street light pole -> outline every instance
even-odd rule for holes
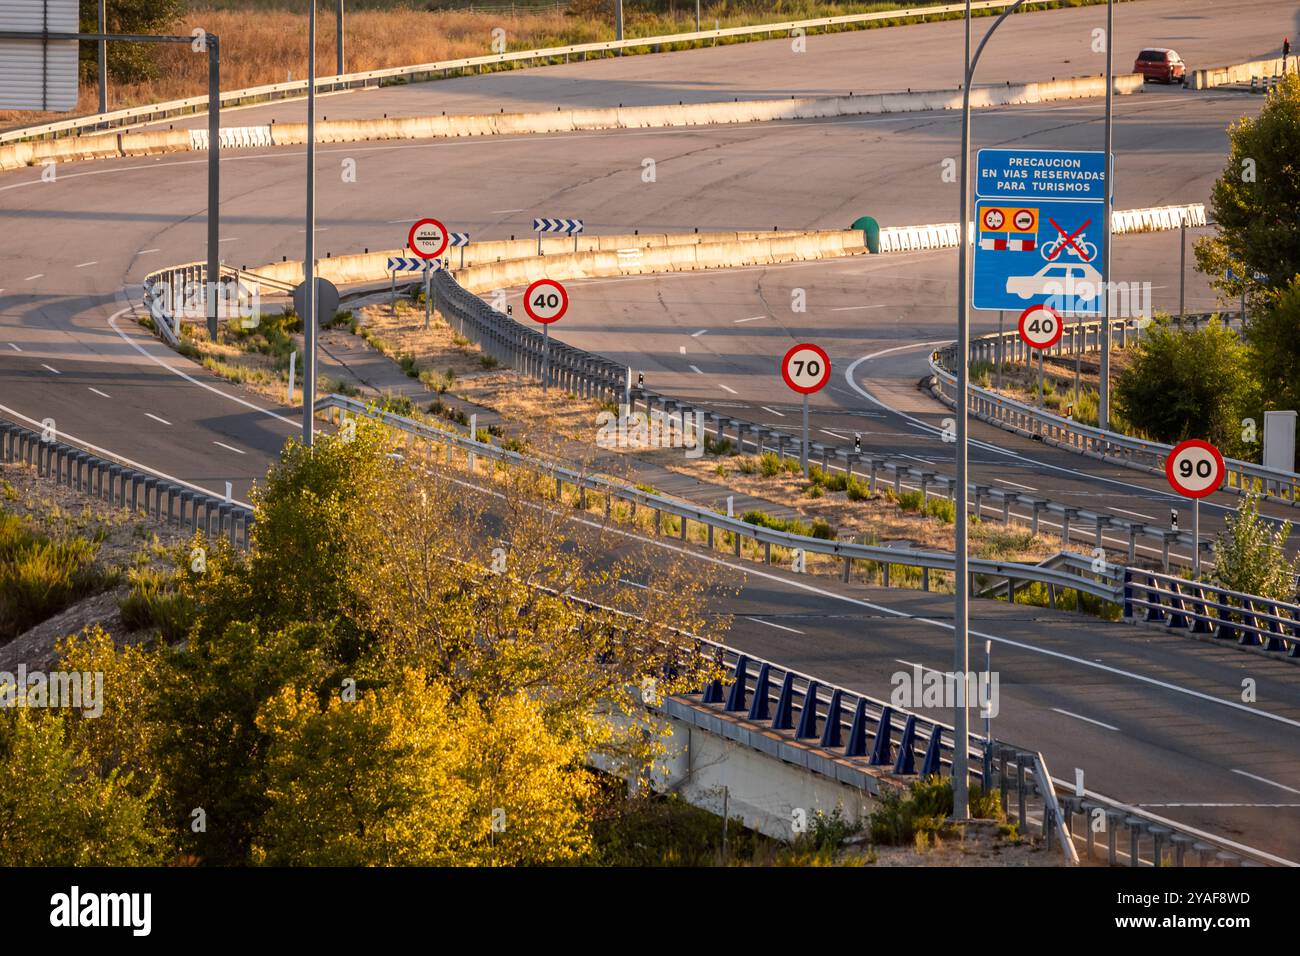
[[[309,0],[309,45],[306,156],[307,154],[304,279],[305,283],[304,296],[306,314],[302,317],[304,326],[303,420],[303,444],[310,449],[314,443],[313,425],[315,389],[316,355],[316,289],[314,260],[315,204],[315,178],[314,174],[315,152],[315,78],[316,12],[317,0]]]
[[[220,72],[219,39],[215,34],[205,34],[209,65],[208,116],[208,185],[207,218],[206,313],[208,330],[212,343],[216,342],[219,316],[217,295],[220,285],[219,235],[220,229],[219,205],[220,201]]]
[[[97,42],[98,80],[98,112],[102,114],[107,112],[107,85],[106,40],[102,39]],[[98,30],[101,35],[107,33],[106,24],[106,0],[98,0]]]
[[[343,75],[345,71],[345,50],[344,27],[344,0],[336,0],[336,28],[337,52],[336,75]]]
[[[1102,272],[1102,323],[1100,349],[1099,376],[1098,425],[1103,430],[1109,429],[1110,395],[1110,362],[1111,340],[1110,314],[1112,206],[1112,165],[1111,161],[1113,130],[1113,22],[1113,0],[1107,0],[1105,104],[1103,170],[1103,214],[1104,226],[1102,238],[1103,267]]]
[[[971,57],[971,0],[966,0],[965,19],[965,66],[961,136],[961,160],[959,233],[958,302],[956,445],[956,469],[954,666],[957,676],[958,699],[954,708],[954,741],[953,774],[954,818],[961,821],[969,818],[968,778],[969,772],[969,716],[966,692],[969,669],[969,606],[968,503],[969,303],[968,286],[969,258],[969,211],[968,207],[970,132],[970,92],[973,75],[983,49],[1000,24],[1026,1],[1018,0],[1002,12],[984,36]]]

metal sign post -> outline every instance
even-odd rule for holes
[[[1111,238],[1112,228],[1113,186],[1111,177],[1114,167],[1112,159],[1113,139],[1113,96],[1114,76],[1113,72],[1114,24],[1113,0],[1107,0],[1104,139],[1103,153],[1107,158],[1103,183],[1102,265],[1102,320],[1099,374],[1098,428],[1109,430],[1110,394],[1110,348],[1111,344],[1110,315]]]

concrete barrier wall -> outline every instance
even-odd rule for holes
[[[1253,78],[1271,77],[1285,73],[1295,73],[1300,66],[1300,56],[1290,55],[1284,64],[1281,57],[1254,61],[1193,71],[1191,79],[1192,88],[1198,90],[1237,83],[1248,83]]]
[[[318,122],[315,132],[318,144],[401,139],[424,139],[616,129],[662,128],[820,118],[961,108],[962,93],[948,90],[833,97],[597,109],[561,110],[551,113],[490,114],[475,116],[433,116]],[[54,162],[207,148],[207,129],[73,137],[53,141],[21,143],[0,147],[0,171]],[[1104,93],[1104,77],[1092,76],[972,90],[971,101],[976,108],[1100,96]],[[234,127],[221,130],[222,148],[298,145],[306,143],[306,124],[293,123],[259,127]],[[1115,78],[1115,90],[1123,95],[1142,89],[1142,77],[1129,73]],[[126,151],[130,142],[136,151]]]
[[[643,272],[680,271],[666,266],[677,261],[685,268],[717,268],[737,257],[723,250],[744,249],[745,264],[795,260],[799,248],[803,258],[817,258],[810,250],[836,256],[865,252],[864,235],[860,230],[818,233],[794,230],[770,232],[753,231],[631,235],[579,236],[579,253],[573,253],[573,240],[569,236],[543,241],[545,273],[554,278],[574,278],[590,275],[638,274]],[[537,277],[536,238],[473,243],[466,248],[465,269],[459,269],[459,248],[445,254],[463,287],[466,283],[465,276],[522,276],[521,285]],[[377,282],[388,278],[387,258],[411,256],[405,248],[320,259],[317,274],[335,283]],[[271,282],[295,285],[303,280],[302,262],[292,261],[266,264],[247,271]],[[499,281],[484,278],[484,282],[497,281],[477,288],[502,288]],[[528,264],[514,271],[507,267],[521,262]],[[399,273],[399,278],[413,278],[417,273]],[[787,258],[760,258],[764,255],[781,255]],[[638,250],[639,256],[618,255]],[[698,246],[707,250],[698,254]]]

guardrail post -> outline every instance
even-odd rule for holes
[[[930,589],[930,569],[927,567],[921,567],[922,590],[927,593]]]
[[[1162,536],[1162,567],[1165,574],[1169,573],[1170,567],[1170,548],[1171,542],[1177,538],[1179,532],[1167,531]]]
[[[1031,535],[1036,537],[1039,533],[1039,515],[1040,511],[1044,506],[1043,502],[1035,500],[1031,502]]]
[[[1137,540],[1139,536],[1145,533],[1146,527],[1144,524],[1140,524],[1129,523],[1129,539],[1127,556],[1129,564],[1132,564],[1136,559]]]
[[[852,559],[850,556],[844,556],[841,573],[841,582],[848,583],[850,579]]]
[[[1111,524],[1111,517],[1103,515],[1098,515],[1096,519],[1096,529],[1095,546],[1100,549],[1104,548],[1103,537],[1103,531]]]
[[[1070,524],[1072,519],[1078,516],[1078,509],[1066,508],[1063,511],[1061,530],[1061,540],[1064,547],[1068,548],[1070,537]]]

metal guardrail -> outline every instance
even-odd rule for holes
[[[1086,455],[1142,471],[1163,474],[1165,461],[1173,446],[1086,425],[1002,395],[992,390],[970,385],[969,411],[980,419],[1013,432]],[[1257,464],[1225,458],[1226,474],[1224,490],[1240,494],[1258,491],[1270,500],[1296,505],[1300,502],[1300,474],[1269,469]],[[985,335],[971,342],[970,363],[986,363],[994,367],[1009,361],[1028,363],[1030,350],[1014,331]],[[1062,356],[1099,351],[1102,337],[1100,322],[1074,322],[1056,345],[1045,351],[1045,355]],[[938,396],[951,407],[956,406],[956,368],[958,361],[955,344],[934,352],[929,362]],[[1117,337],[1120,348],[1127,347],[1130,336],[1140,334],[1143,327],[1131,318],[1112,322],[1112,341]],[[1194,325],[1212,316],[1198,315],[1183,319]],[[1229,325],[1240,322],[1240,313],[1227,315]]]
[[[1202,635],[1294,658],[1300,658],[1300,604],[1236,592],[1216,585],[1137,569],[1126,569],[1124,574],[1123,597],[1124,619],[1163,624],[1167,629]]]
[[[47,440],[42,434],[12,422],[0,420],[0,459],[6,462],[23,462],[36,468],[39,475],[110,503],[136,511],[142,509],[156,519],[211,536],[225,536],[234,546],[247,546],[253,523],[252,510],[192,486],[129,466],[54,438]]]
[[[656,48],[676,44],[699,44],[726,38],[855,25],[878,21],[919,19],[964,11],[964,4],[944,5],[736,27],[545,48],[456,59],[415,65],[316,78],[316,92],[325,93],[439,79],[464,70],[482,72],[484,67],[497,67],[532,61],[568,60],[572,57],[612,53],[641,48]],[[173,117],[206,112],[208,97],[204,95],[12,130],[0,134],[0,145],[29,139],[71,135],[152,123]],[[307,79],[225,92],[220,97],[221,108],[306,96]],[[1010,0],[981,0],[972,4],[973,11],[1000,9],[1010,5]],[[1029,0],[1030,5],[1052,0]]]
[[[706,548],[713,551],[729,542],[734,556],[742,556],[743,539],[762,547],[764,564],[772,563],[773,548],[832,557],[841,562],[840,580],[849,580],[855,560],[880,564],[884,583],[888,587],[890,566],[920,569],[923,590],[929,590],[929,571],[955,571],[954,556],[948,553],[879,546],[805,536],[768,528],[683,501],[646,491],[631,484],[569,468],[463,435],[452,426],[438,427],[378,409],[347,396],[331,395],[318,399],[314,408],[339,423],[345,413],[378,420],[411,436],[444,445],[447,463],[455,462],[453,451],[463,453],[471,468],[479,457],[554,477],[558,498],[566,485],[577,490],[581,500],[590,492],[604,497],[607,517],[615,500],[653,511],[655,533],[663,533],[664,515],[676,519],[676,537],[687,541],[691,522],[705,529]],[[1069,588],[1118,604],[1122,568],[1108,563],[1101,574],[1093,572],[1091,559],[1079,555],[1073,564],[1061,568],[977,559],[970,560],[972,575],[1005,582],[1010,596],[1018,582],[1038,582],[1052,589]]]

